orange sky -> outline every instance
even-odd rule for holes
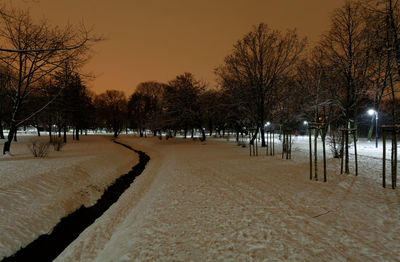
[[[98,94],[108,89],[117,89],[125,91],[128,96],[133,92],[138,83],[150,80],[165,82],[186,71],[191,72],[199,79],[207,81],[211,86],[215,86],[214,68],[223,62],[224,57],[231,52],[233,43],[251,30],[253,25],[263,22],[275,29],[297,28],[301,36],[307,36],[311,42],[317,41],[320,34],[329,28],[329,19],[333,9],[341,6],[345,0],[140,0],[12,0],[12,5],[29,7],[33,16],[38,17],[44,16],[53,24],[78,23],[83,20],[87,26],[94,26],[96,33],[105,36],[108,40],[98,44],[95,49],[96,54],[85,67],[85,71],[93,73],[98,77],[88,85]]]

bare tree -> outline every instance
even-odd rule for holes
[[[122,130],[126,112],[127,103],[126,98],[124,92],[116,90],[106,90],[106,92],[101,94],[96,97],[95,102],[97,109],[101,114],[102,118],[105,120],[106,126],[114,132],[114,137],[116,138]]]
[[[227,73],[240,84],[241,88],[249,90],[245,93],[252,94],[254,99],[250,105],[255,107],[253,112],[256,116],[256,131],[261,127],[262,146],[265,146],[264,135],[264,125],[266,120],[269,116],[270,110],[274,102],[274,93],[280,78],[286,73],[293,68],[304,48],[306,43],[306,39],[299,40],[295,30],[290,30],[283,34],[279,31],[270,29],[266,24],[261,23],[257,26],[234,45],[234,49],[232,54],[225,58],[225,63],[222,68],[216,71],[221,78],[221,73]]]
[[[57,27],[51,28],[46,21],[35,23],[30,16],[29,12],[15,9],[9,10],[2,9],[0,13],[0,54],[0,60],[7,66],[10,71],[14,72],[11,80],[12,96],[12,111],[10,119],[8,138],[4,145],[3,154],[9,152],[12,140],[17,130],[17,128],[43,110],[46,106],[50,104],[53,100],[48,101],[44,104],[36,111],[28,115],[21,114],[25,99],[31,95],[32,85],[51,73],[65,63],[65,61],[82,55],[86,51],[93,39],[89,39],[89,32],[83,27],[78,30],[70,26],[61,29]]]
[[[166,84],[161,83],[154,81],[150,81],[146,82],[141,82],[136,88],[135,94],[143,99],[142,103],[144,103],[143,111],[144,115],[143,115],[146,128],[148,128],[153,131],[154,136],[156,136],[157,130],[161,130],[161,121],[162,123],[161,114],[162,112],[161,103],[163,96],[164,89]]]
[[[396,87],[397,86],[396,82],[400,79],[400,40],[399,36],[400,32],[400,7],[398,1],[388,0],[370,0],[367,9],[370,10],[370,19],[373,23],[371,27],[376,33],[379,42],[375,45],[381,50],[377,51],[381,56],[382,62],[386,64],[376,79],[381,79],[381,84],[376,89],[376,104],[380,102],[380,98],[386,95],[390,97],[392,105],[391,110],[392,118],[392,122],[395,123],[397,107],[395,93],[399,91]]]
[[[0,66],[0,139],[4,139],[3,126],[3,124],[8,116],[11,108],[10,107],[10,102],[8,98],[10,94],[10,82],[11,74],[7,68],[2,66],[1,68]]]
[[[144,131],[146,128],[146,122],[149,111],[150,97],[146,96],[146,95],[139,92],[135,92],[129,97],[127,107],[127,116],[129,120],[129,127],[133,129],[138,129],[140,137],[143,137],[144,133]]]
[[[194,128],[199,128],[202,133],[202,140],[205,140],[205,133],[203,125],[203,119],[200,101],[200,97],[205,89],[205,85],[199,81],[190,73],[186,73],[177,76],[173,81],[172,79],[165,88],[163,99],[163,109],[165,120],[165,127],[172,129],[184,129],[186,139],[188,129],[192,129],[192,137]]]
[[[225,123],[222,129],[230,128],[236,132],[236,142],[239,142],[239,135],[254,127],[257,122],[256,105],[253,101],[255,100],[255,93],[248,89],[246,83],[245,76],[240,74],[237,70],[231,70],[234,69],[226,64],[215,69],[215,74],[217,75],[217,79],[223,95],[222,104],[222,109],[225,114]]]
[[[369,86],[369,76],[372,62],[371,53],[371,36],[368,32],[365,20],[363,16],[363,9],[359,2],[351,1],[347,1],[343,7],[335,10],[331,20],[331,29],[325,34],[322,37],[319,48],[321,48],[323,55],[324,63],[328,65],[338,77],[337,79],[341,84],[337,93],[337,105],[340,107],[343,118],[342,126],[345,128],[357,128],[356,117],[358,113],[359,104],[362,98],[366,96]],[[348,144],[349,146],[349,136],[346,134],[344,147],[345,167],[345,172],[349,173],[348,163],[349,159]]]

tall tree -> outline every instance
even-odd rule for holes
[[[107,127],[113,131],[115,139],[119,134],[123,128],[124,119],[126,119],[126,109],[127,103],[126,98],[124,92],[116,90],[106,90],[106,92],[99,95],[96,98],[95,104],[98,106],[97,110],[102,113],[100,114],[105,121]]]
[[[140,137],[143,137],[144,131],[146,128],[146,122],[149,110],[150,98],[150,97],[140,92],[134,92],[129,98],[127,106],[127,115],[129,119],[129,124],[130,128],[139,130]]]
[[[163,110],[165,118],[165,124],[167,128],[178,129],[184,129],[186,138],[187,130],[197,128],[202,132],[202,140],[206,140],[203,124],[202,112],[200,105],[200,95],[205,91],[205,85],[199,81],[195,79],[194,75],[186,72],[185,74],[179,75],[173,80],[169,82],[165,89],[163,99]]]
[[[367,29],[366,22],[363,15],[363,9],[359,2],[353,1],[347,1],[343,7],[335,10],[331,19],[331,28],[327,33],[323,35],[320,44],[321,51],[324,55],[325,63],[330,65],[341,84],[339,92],[337,94],[337,102],[340,107],[343,118],[342,126],[346,128],[351,128],[356,127],[356,117],[358,113],[359,104],[362,98],[366,96],[368,88],[368,83],[371,66],[371,43],[372,39]],[[349,173],[348,163],[349,157],[348,147],[349,141],[349,136],[345,135],[345,172]]]
[[[0,45],[0,59],[10,70],[14,72],[11,81],[12,93],[12,111],[10,119],[8,138],[4,145],[3,154],[9,152],[12,140],[17,130],[17,128],[43,110],[46,106],[52,102],[51,100],[42,105],[37,111],[29,115],[23,115],[21,114],[25,101],[31,92],[32,85],[61,66],[68,59],[80,56],[83,52],[87,50],[88,46],[91,41],[88,30],[83,29],[77,30],[70,26],[63,29],[56,27],[50,27],[45,20],[36,24],[30,16],[29,12],[15,9],[11,10],[2,9],[0,12]]]
[[[389,95],[392,104],[391,109],[392,120],[395,124],[396,115],[398,108],[396,101],[396,93],[399,92],[398,86],[396,83],[400,77],[400,7],[398,1],[388,0],[368,0],[366,5],[369,12],[370,27],[375,33],[375,39],[377,39],[375,46],[377,48],[376,53],[380,55],[380,59],[385,66],[380,67],[380,72],[375,79],[376,81],[375,110],[379,105],[380,99],[385,95]],[[380,79],[381,83],[378,82]]]
[[[253,101],[248,105],[256,107],[252,113],[256,115],[256,129],[261,128],[262,146],[265,146],[264,133],[264,125],[266,120],[269,116],[270,110],[275,102],[274,95],[279,79],[292,69],[296,63],[306,44],[306,39],[299,40],[295,30],[290,30],[283,34],[279,31],[270,29],[266,24],[261,23],[257,26],[234,45],[234,49],[232,54],[225,58],[225,63],[222,69],[216,71],[219,72],[229,73],[233,79],[240,83],[240,87],[248,90],[245,93],[253,95]]]
[[[147,128],[152,129],[155,136],[157,131],[161,129],[161,121],[162,123],[161,114],[162,112],[161,103],[165,86],[165,84],[153,81],[149,81],[147,82],[143,82],[138,85],[136,89],[135,93],[142,97],[144,105],[144,112],[145,124]]]

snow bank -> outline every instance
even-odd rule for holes
[[[228,260],[232,261],[255,260],[292,261],[400,261],[400,191],[381,188],[379,177],[380,167],[369,154],[360,159],[359,176],[349,175],[339,175],[340,163],[338,159],[328,159],[328,183],[309,181],[307,140],[298,139],[293,146],[293,160],[281,160],[279,154],[272,156],[248,157],[248,148],[239,147],[234,144],[217,141],[197,142],[180,139],[163,140],[123,137],[122,141],[150,155],[151,160],[143,173],[110,209],[91,226],[58,257],[56,261],[89,261],[176,260],[181,261],[196,260]],[[279,153],[279,144],[275,147]]]
[[[28,149],[27,145],[32,137],[22,135],[17,143],[13,143],[11,149],[12,155],[5,158],[0,158],[0,258],[13,254],[21,247],[27,245],[40,235],[50,232],[60,219],[78,208],[82,205],[89,206],[95,203],[102,194],[105,188],[121,175],[127,173],[138,161],[137,155],[131,151],[112,142],[110,136],[82,136],[81,141],[77,142],[70,140],[61,152],[53,152],[51,146],[49,157],[42,159],[33,158]],[[49,137],[42,137],[44,141]]]

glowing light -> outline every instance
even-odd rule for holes
[[[306,121],[303,122],[304,125],[308,125],[308,122]]]
[[[368,114],[372,116],[372,115],[376,113],[376,111],[374,109],[370,109],[366,112],[368,112]]]

